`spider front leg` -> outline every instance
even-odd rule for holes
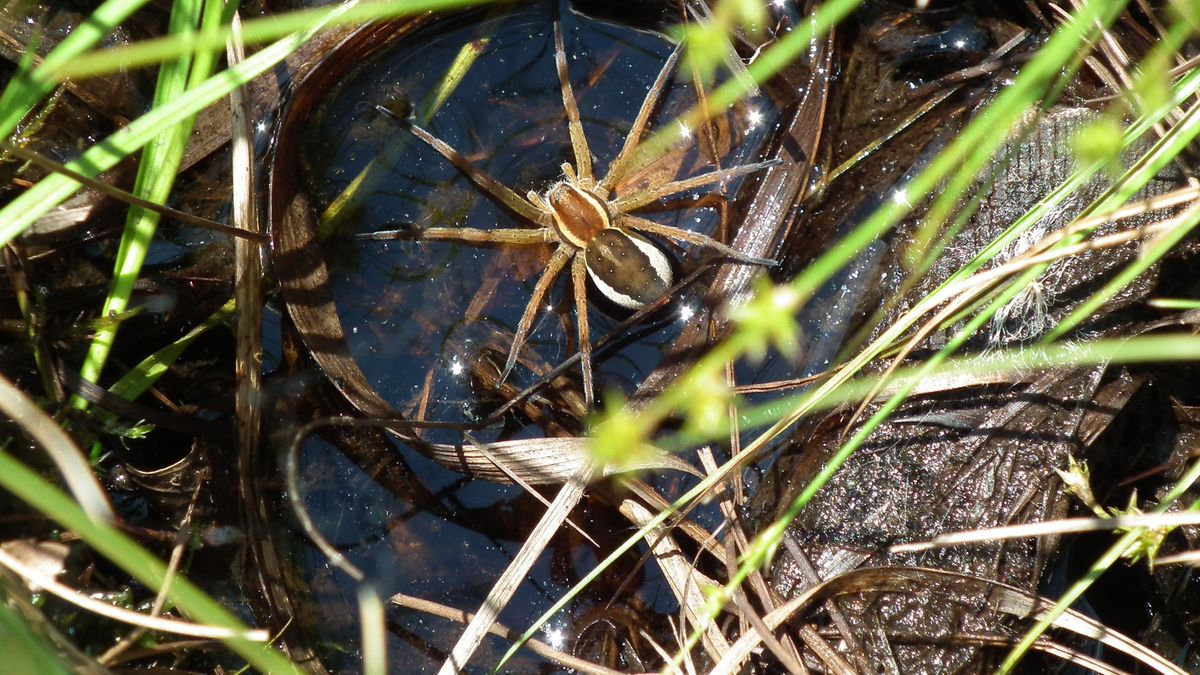
[[[534,204],[527,201],[511,189],[495,180],[480,170],[448,144],[409,120],[401,118],[389,110],[381,106],[376,106],[378,111],[390,117],[441,155],[481,190],[491,199],[532,223],[543,225],[548,224],[547,215]]]
[[[651,115],[662,98],[667,80],[680,56],[682,49],[682,42],[671,52],[643,101],[636,118],[627,135],[622,148],[599,183],[600,191],[607,194],[624,178],[628,163],[632,160],[636,149],[640,144]]]
[[[614,214],[622,214],[639,209],[663,198],[715,183],[724,181],[779,164],[779,158],[770,160],[742,165],[710,172],[689,178],[668,183],[659,186],[622,196],[611,202],[610,207]]]
[[[663,212],[672,212],[687,209],[695,209],[712,208],[717,214],[717,225],[712,237],[718,241],[728,241],[728,231],[730,223],[730,201],[724,196],[717,193],[710,192],[699,195],[685,195],[662,200],[639,209],[638,213]]]
[[[577,104],[569,78],[561,20],[554,23],[555,39],[555,60],[564,106],[568,121],[568,129],[575,157],[578,175],[583,184],[590,187],[593,183],[591,156],[584,133]]]
[[[749,256],[708,236],[698,233],[675,227],[660,224],[637,216],[627,214],[619,217],[615,222],[617,227],[623,227],[656,235],[676,241],[686,242],[698,246],[714,250],[731,259],[744,263],[770,267],[774,267],[778,265],[777,261]]]

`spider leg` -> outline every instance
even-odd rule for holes
[[[647,94],[620,151],[609,167],[599,186],[604,194],[610,192],[623,176],[627,165],[641,141],[651,114],[662,97],[667,79],[673,70],[682,50],[682,42],[671,53]]]
[[[572,282],[576,307],[577,323],[583,380],[583,385],[585,405],[588,409],[592,408],[594,401],[593,377],[586,293],[586,279],[587,269],[584,255],[576,255],[572,265]]]
[[[662,200],[639,209],[639,213],[656,212],[667,212],[688,209],[710,208],[716,211],[718,218],[717,225],[712,237],[718,241],[725,241],[729,240],[730,210],[730,201],[723,194],[709,192],[699,195],[684,195]]]
[[[670,212],[689,209],[711,208],[717,212],[722,223],[728,220],[729,200],[723,195],[711,192],[698,195],[683,195],[661,200],[638,209],[638,213],[659,212]]]
[[[480,189],[490,198],[529,221],[544,226],[549,224],[547,215],[533,204],[525,200],[511,189],[505,186],[478,169],[456,150],[443,141],[409,120],[401,118],[379,105],[376,109],[391,117],[440,154]]]
[[[555,21],[555,58],[564,106],[567,115],[569,132],[575,157],[578,175],[584,185],[590,187],[593,183],[591,156],[584,133],[576,100],[569,79],[561,22]]]
[[[434,228],[415,228],[364,233],[354,236],[359,240],[424,240],[457,241],[481,244],[493,243],[504,244],[542,244],[554,241],[554,235],[549,229],[543,228],[530,229],[518,228],[510,228],[490,230],[471,228]]]
[[[614,214],[627,213],[665,197],[689,190],[757,171],[781,163],[777,158],[767,161],[752,163],[706,173],[623,196],[611,202],[610,207]]]
[[[530,299],[518,324],[505,366],[500,376],[501,383],[508,377],[515,365],[521,350],[529,334],[542,302],[552,283],[575,253],[574,249],[566,244],[562,244],[556,250],[547,264],[545,271],[536,284]]]
[[[625,214],[615,221],[615,227],[626,227],[631,229],[656,235],[673,240],[686,242],[714,250],[729,258],[743,263],[774,267],[778,265],[777,261],[749,256],[742,253],[733,248],[705,235],[675,227],[660,224],[641,217]]]

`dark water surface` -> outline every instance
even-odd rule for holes
[[[478,168],[519,193],[542,191],[562,177],[561,163],[574,162],[554,60],[553,23],[558,3],[537,3],[500,15],[477,11],[433,22],[357,72],[329,97],[305,141],[312,193],[319,209],[334,201],[373,160],[382,174],[327,246],[336,303],[354,358],[382,397],[405,414],[440,421],[475,423],[495,405],[471,371],[481,356],[502,364],[516,324],[545,265],[550,247],[472,246],[455,242],[363,241],[348,236],[405,226],[495,228],[529,226],[485,197],[445,159],[374,108],[378,105],[413,110],[417,122],[466,156]],[[305,504],[323,534],[359,566],[384,596],[399,591],[473,611],[545,509],[520,489],[467,480],[398,445],[393,452],[406,477],[384,487],[325,441],[306,442],[300,472]],[[673,45],[661,35],[603,22],[561,10],[570,75],[597,176],[606,171]],[[610,608],[605,605],[637,561],[631,556],[568,607],[538,637],[557,646],[621,666],[641,668],[630,655],[653,653],[621,642],[630,624],[669,644],[667,617],[679,608],[653,567],[635,572],[629,591]],[[512,628],[523,629],[604,555],[570,531],[557,537],[499,619]],[[356,668],[353,585],[314,549],[304,551],[302,567],[313,590],[321,589],[316,621],[333,668]],[[598,387],[632,392],[691,313],[687,297],[633,333],[621,348],[595,363]],[[389,651],[393,672],[434,670],[461,630],[459,625],[395,609]],[[568,274],[563,274],[546,300],[556,311],[540,314],[530,341],[538,359],[552,367],[573,353],[576,341]],[[727,120],[728,151],[719,158],[723,168],[754,161],[776,117],[768,102],[753,99],[737,106]],[[608,551],[632,531],[601,491],[572,516]],[[690,77],[675,76],[652,124],[662,125],[696,102]],[[444,76],[466,44],[484,44],[478,58],[436,110],[428,111]],[[713,209],[647,213],[657,222],[710,234],[719,227]],[[713,169],[695,150],[681,154],[678,179]],[[621,319],[595,310],[590,315],[593,343]],[[494,662],[507,644],[487,641],[479,662]],[[481,440],[514,434],[510,425],[475,432]],[[695,255],[678,250],[685,271],[695,266]],[[525,385],[531,377],[519,367],[512,379]],[[526,671],[533,664],[524,660],[512,667]],[[446,440],[459,440],[457,432],[441,432]]]
[[[561,163],[574,163],[554,61],[553,9],[543,2],[500,16],[477,12],[436,22],[359,71],[332,97],[313,132],[307,156],[313,171],[313,193],[320,205],[334,200],[374,158],[393,153],[383,178],[339,234],[385,230],[399,226],[430,227],[512,228],[530,226],[486,197],[440,155],[373,108],[382,103],[414,108],[417,122],[466,156],[475,166],[522,195],[531,190],[540,193],[562,177]],[[427,420],[471,422],[482,413],[470,373],[484,346],[490,347],[489,358],[503,362],[512,333],[550,254],[550,246],[474,246],[456,242],[348,241],[343,237],[330,255],[335,297],[352,353],[374,387],[395,407],[410,413],[419,397],[428,396]],[[602,175],[621,146],[640,104],[674,45],[660,35],[626,28],[562,12],[568,66],[597,175]],[[611,358],[595,361],[600,387],[630,391],[659,359],[662,347],[690,315],[680,306]],[[540,313],[530,339],[538,358],[553,367],[575,352],[575,336],[568,274],[563,273],[546,300],[555,311]],[[736,109],[743,117],[731,150],[719,159],[724,167],[751,162],[775,115],[764,101],[751,101]],[[434,113],[427,113],[445,74],[465,44],[486,40],[482,53]],[[713,209],[689,209],[647,215],[658,222],[708,233],[718,226]],[[690,78],[675,77],[656,120],[661,125],[696,102]],[[596,310],[590,314],[593,343],[615,324],[614,318]],[[688,152],[680,178],[711,170]],[[519,368],[514,382],[529,382]]]

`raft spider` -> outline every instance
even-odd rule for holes
[[[401,119],[385,108],[379,108],[440,154],[490,198],[534,227],[487,229],[430,226],[416,231],[388,231],[358,235],[366,239],[408,238],[482,244],[551,245],[555,247],[519,321],[501,378],[505,380],[514,368],[544,299],[556,277],[570,264],[576,313],[585,402],[590,408],[593,402],[593,382],[587,310],[586,280],[589,276],[598,290],[618,306],[635,311],[663,295],[673,284],[672,265],[665,252],[644,235],[652,235],[710,249],[738,262],[774,267],[775,261],[748,256],[706,235],[658,223],[633,214],[667,197],[760,170],[778,163],[774,160],[736,166],[619,195],[613,191],[625,173],[644,134],[651,115],[680,54],[679,46],[672,52],[653,83],[616,158],[603,176],[597,179],[569,78],[561,22],[554,22],[556,66],[575,162],[561,164],[564,177],[540,193],[531,191],[524,197],[477,169],[461,153],[410,120]]]

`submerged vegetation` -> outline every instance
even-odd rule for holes
[[[667,0],[614,10],[606,3],[403,0],[302,9],[176,0],[167,12],[136,0],[107,0],[83,16],[53,4],[4,7],[6,82],[0,103],[6,182],[0,212],[6,278],[0,402],[9,424],[0,464],[6,530],[0,540],[0,642],[24,672],[252,668],[261,672],[442,670],[1004,672],[1068,662],[1109,673],[1196,671],[1195,560],[1198,377],[1195,148],[1200,82],[1194,51],[1200,18],[1189,2],[968,3],[925,10],[897,1]],[[684,42],[679,66],[664,33]]]

